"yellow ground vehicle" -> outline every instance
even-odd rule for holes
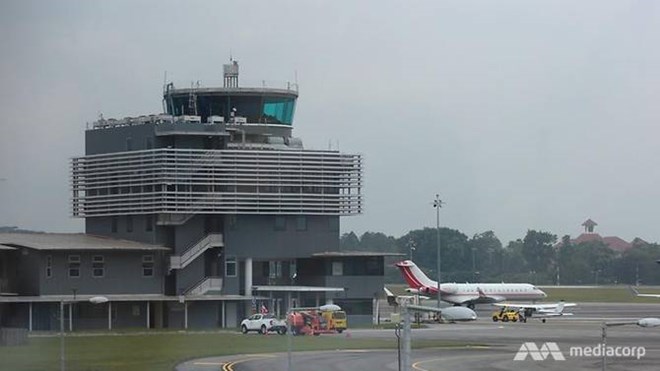
[[[333,304],[330,304],[319,307],[305,308],[296,308],[289,313],[287,318],[291,327],[292,335],[316,335],[334,333],[341,333],[347,329],[347,325],[346,312],[342,311],[339,306]]]
[[[520,315],[518,311],[513,309],[511,309],[503,308],[502,310],[494,312],[492,316],[493,321],[495,322],[499,321],[506,322],[512,321],[510,322],[516,322],[520,319]]]
[[[347,329],[347,324],[346,313],[340,310],[338,311],[331,311],[328,310],[324,311],[320,311],[321,315],[325,320],[328,329],[334,329],[336,332],[341,333]]]

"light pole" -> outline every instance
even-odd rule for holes
[[[415,250],[416,246],[416,245],[413,239],[411,238],[408,242],[409,251],[410,256],[410,260],[413,261],[413,251]]]
[[[65,371],[65,360],[64,337],[64,299],[61,299],[60,302],[60,369],[61,371]]]
[[[635,325],[646,328],[649,327],[656,327],[660,326],[660,318],[643,318],[637,321],[621,322],[602,322],[601,326],[602,332],[602,371],[606,371],[606,366],[607,358],[606,360],[607,334],[607,329],[608,327],[628,325]]]
[[[63,297],[60,301],[60,371],[66,371],[65,360],[65,356],[64,333],[64,300]],[[90,302],[94,304],[99,304],[103,303],[108,302],[108,298],[101,296],[97,296],[89,299],[89,303]],[[72,301],[69,306],[69,310],[71,310],[71,304],[74,302]],[[74,299],[75,297],[76,289],[74,289]]]
[[[443,202],[440,199],[437,193],[433,205],[436,209],[436,227],[437,249],[437,308],[440,308],[441,302],[441,249],[440,235],[439,212]]]

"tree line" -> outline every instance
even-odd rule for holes
[[[568,235],[558,240],[557,236],[549,232],[529,230],[524,238],[511,241],[504,247],[492,230],[469,237],[457,230],[440,227],[441,275],[443,282],[527,282],[540,285],[574,285],[633,284],[655,285],[660,284],[660,267],[656,262],[660,257],[660,244],[635,240],[631,248],[623,252],[614,251],[601,241],[573,243]],[[404,283],[394,264],[398,260],[409,259],[412,249],[412,260],[430,277],[435,280],[437,276],[437,231],[434,227],[409,231],[398,239],[378,232],[367,232],[359,236],[352,232],[341,235],[340,248],[345,251],[373,251],[403,254],[399,256],[386,258],[386,283]]]

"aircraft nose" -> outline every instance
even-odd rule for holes
[[[547,297],[547,294],[545,292],[541,291],[540,292],[542,297],[545,298]]]

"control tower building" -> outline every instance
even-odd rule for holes
[[[85,136],[85,155],[71,160],[72,214],[84,219],[87,234],[162,246],[166,252],[156,256],[155,262],[133,261],[124,264],[150,264],[156,271],[152,278],[158,281],[160,298],[147,308],[165,324],[231,327],[256,308],[282,313],[290,306],[311,306],[333,302],[340,305],[355,319],[370,319],[372,299],[383,287],[383,257],[377,254],[341,252],[339,246],[340,217],[363,213],[362,156],[331,150],[304,149],[302,140],[292,135],[298,89],[294,83],[279,87],[240,87],[238,62],[232,61],[224,66],[223,87],[205,87],[198,83],[182,88],[166,82],[163,91],[163,114],[116,119],[102,118],[90,125]],[[111,256],[104,261],[109,268]],[[140,286],[142,281],[129,284]]]

